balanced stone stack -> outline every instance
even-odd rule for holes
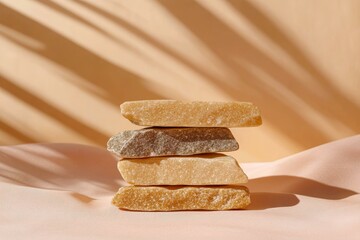
[[[251,103],[239,102],[190,102],[171,100],[147,100],[143,101],[124,102],[121,106],[122,115],[136,125],[152,127],[135,130],[121,132],[109,139],[108,150],[119,155],[118,168],[124,180],[132,185],[120,188],[113,199],[113,204],[122,209],[145,211],[207,210],[245,209],[250,203],[250,194],[248,189],[243,185],[249,180],[234,158],[217,152],[235,151],[239,147],[229,128],[257,126],[261,124],[261,117],[258,108]]]

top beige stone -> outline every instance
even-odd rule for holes
[[[188,127],[249,127],[261,125],[262,121],[259,109],[251,103],[245,102],[216,102],[194,101],[162,100],[145,100],[143,101],[135,101],[125,102],[120,106],[122,115],[133,123],[141,126]]]

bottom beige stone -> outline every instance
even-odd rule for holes
[[[122,209],[141,211],[167,211],[190,210],[217,210],[244,209],[250,204],[250,195],[248,189],[243,186],[233,186],[213,187],[209,186],[197,187],[160,187],[150,186],[146,187],[134,186],[127,186],[119,189],[112,201],[114,205]]]

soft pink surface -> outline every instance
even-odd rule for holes
[[[360,162],[360,135],[328,144],[271,163],[250,163],[241,165],[251,179],[248,185],[252,193],[252,204],[248,210],[212,212],[208,211],[180,212],[139,212],[121,211],[111,205],[111,198],[120,185],[124,184],[117,171],[115,158],[105,150],[88,146],[69,144],[34,144],[0,147],[0,239],[172,239],[351,239],[360,239]]]

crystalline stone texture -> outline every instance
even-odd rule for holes
[[[159,157],[139,159],[123,159],[118,162],[118,168],[125,181],[131,184],[138,185],[229,185],[246,183],[249,180],[234,158],[221,154],[205,154],[201,155],[181,157]]]
[[[141,211],[211,210],[245,209],[250,203],[250,194],[246,187],[235,185],[245,183],[249,180],[234,158],[221,154],[214,154],[213,152],[233,151],[238,149],[238,145],[228,128],[237,127],[249,127],[261,125],[262,121],[259,109],[251,103],[241,102],[205,102],[197,101],[191,102],[172,100],[146,100],[142,101],[125,102],[120,106],[122,115],[133,123],[142,126],[153,126],[142,130],[125,131],[113,136],[108,143],[108,150],[123,158],[118,163],[118,168],[125,181],[136,186],[121,187],[113,199],[113,204],[122,209]],[[194,155],[199,153],[213,153],[208,154]]]
[[[238,144],[231,133],[229,129],[225,128],[146,128],[144,129],[121,132],[111,138],[108,142],[108,150],[115,153],[121,157],[126,158],[137,158],[157,156],[180,155],[189,155],[203,153],[234,151],[238,149]]]
[[[142,211],[166,211],[189,210],[217,210],[242,209],[246,208],[250,203],[250,197],[248,189],[240,186],[236,187],[146,187],[129,186],[120,188],[118,192],[113,199],[113,204],[118,207],[124,209]]]
[[[142,126],[149,126],[202,127],[248,127],[261,125],[262,122],[259,109],[251,103],[241,102],[206,102],[196,101],[190,102],[174,100],[146,100],[144,101],[139,101],[125,102],[120,106],[122,115],[133,123]]]

